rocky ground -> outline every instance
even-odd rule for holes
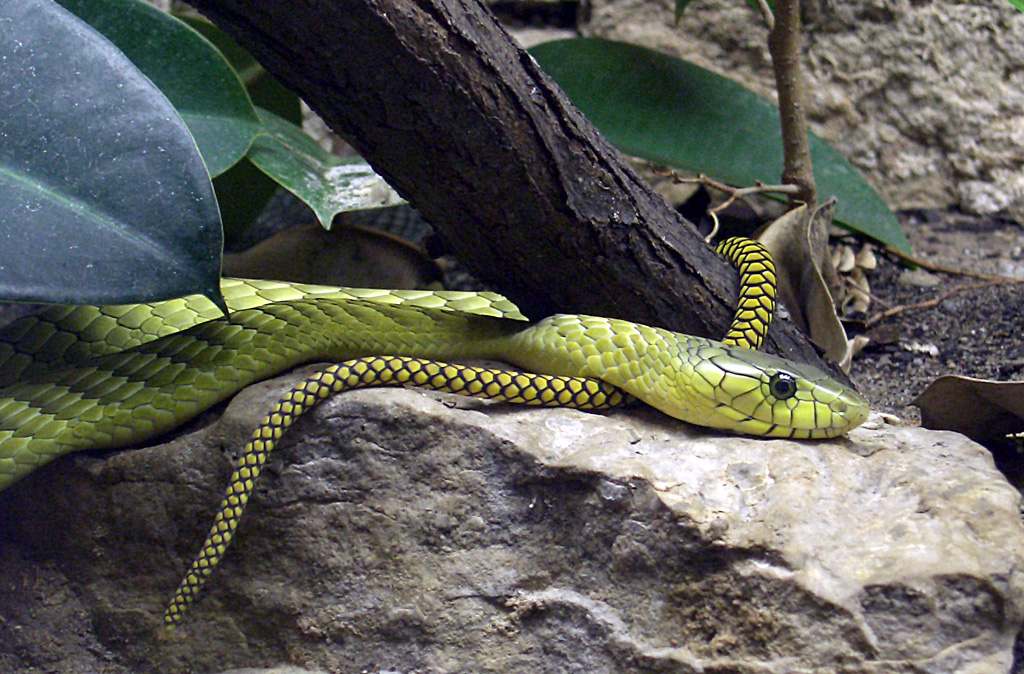
[[[932,381],[941,375],[952,374],[1003,381],[1021,380],[1024,375],[1024,284],[1010,282],[1024,280],[1024,227],[1019,223],[995,217],[978,217],[955,212],[916,211],[901,214],[901,221],[916,254],[922,261],[941,267],[980,274],[1009,277],[1004,283],[923,269],[912,271],[893,257],[879,256],[879,267],[868,275],[874,299],[867,316],[899,307],[903,307],[865,331],[873,342],[853,360],[851,376],[875,407],[915,422],[920,419],[919,410],[909,404]],[[1020,489],[1019,455],[1011,453],[1004,447],[992,447],[1000,467]]]
[[[952,374],[1003,381],[1024,380],[1024,283],[996,283],[959,274],[909,270],[893,258],[880,257],[880,265],[869,277],[874,300],[869,315],[897,307],[906,307],[879,322],[867,332],[874,342],[853,360],[851,376],[875,407],[916,423],[920,418],[920,410],[909,403],[937,377]],[[1024,281],[1024,225],[1007,219],[972,216],[954,212],[917,211],[901,214],[901,222],[918,258],[937,266],[990,275],[1001,275]],[[1024,486],[1018,442],[989,447],[999,467],[1019,490]],[[1024,672],[1024,643],[1019,637],[1013,673]]]

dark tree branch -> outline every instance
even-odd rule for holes
[[[193,0],[196,7],[249,49],[270,72],[294,90],[430,221],[469,268],[536,318],[559,311],[616,316],[710,337],[722,334],[731,316],[736,283],[734,273],[699,238],[691,225],[677,216],[634,172],[476,0]],[[821,362],[816,353],[788,322],[774,329],[771,349],[808,362]]]

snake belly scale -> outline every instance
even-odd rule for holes
[[[614,319],[562,314],[529,324],[505,298],[487,293],[352,290],[242,280],[226,281],[223,290],[232,314],[218,318],[215,309],[186,300],[128,307],[57,308],[50,314],[19,321],[0,334],[0,385],[0,490],[54,458],[76,450],[124,447],[142,442],[174,428],[247,385],[306,362],[341,361],[298,385],[275,405],[244,450],[205,544],[174,596],[163,621],[169,627],[176,625],[229,543],[260,470],[275,442],[296,417],[334,392],[365,386],[410,385],[531,404],[599,409],[638,399],[678,419],[734,432],[773,437],[817,438],[838,436],[865,420],[868,407],[862,396],[815,369],[751,350],[761,344],[774,306],[774,271],[766,251],[749,240],[729,240],[719,247],[741,267],[741,294],[734,324],[722,343]],[[454,358],[506,361],[529,372],[513,373],[441,363]]]

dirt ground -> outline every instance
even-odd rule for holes
[[[868,273],[873,298],[867,317],[894,307],[906,307],[893,315],[877,322],[865,332],[873,342],[853,360],[851,376],[876,409],[889,412],[915,423],[920,420],[920,411],[909,404],[938,376],[952,374],[1002,381],[1024,381],[1024,283],[997,282],[961,275],[924,270],[910,271],[894,258],[880,255],[878,268]],[[1024,225],[1006,219],[972,216],[954,212],[914,211],[899,214],[901,222],[917,257],[932,265],[976,273],[1024,280]],[[1021,458],[1009,444],[991,448],[1000,467],[1018,488],[1024,487],[1024,471],[1020,470]],[[848,332],[858,332],[857,322],[848,326]],[[932,300],[935,306],[919,306]]]

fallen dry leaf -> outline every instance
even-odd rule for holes
[[[424,288],[439,280],[440,274],[435,264],[424,257],[416,247],[391,236],[370,230],[350,227],[336,227],[328,232],[315,223],[287,230],[265,240],[240,254],[225,255],[223,265],[224,275],[275,279],[303,283],[364,287],[403,288]]]
[[[836,313],[831,288],[839,287],[828,249],[828,230],[835,204],[835,200],[829,200],[809,214],[806,205],[793,209],[769,225],[758,238],[771,252],[776,261],[780,302],[785,306],[796,323],[824,353],[826,357],[836,362],[845,370],[849,369],[852,349]]]
[[[945,375],[934,380],[911,404],[921,408],[922,426],[932,429],[957,431],[984,445],[1011,434],[1024,432],[1024,382],[1002,382],[978,379],[954,375]]]

